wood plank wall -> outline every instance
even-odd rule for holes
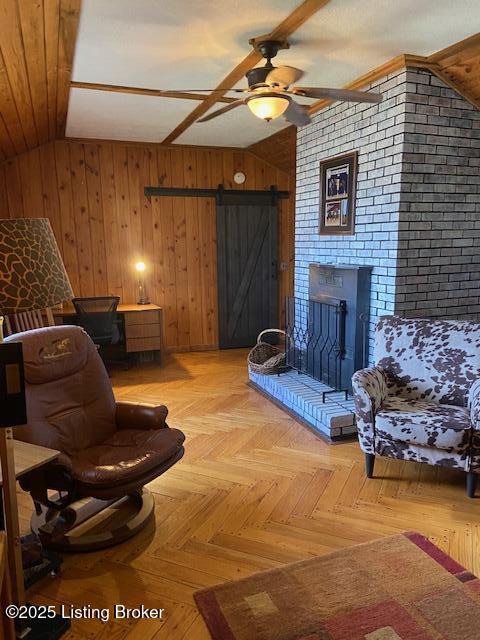
[[[296,143],[297,131],[296,127],[292,125],[260,141],[249,146],[248,149],[258,157],[262,158],[274,164],[279,168],[291,174],[295,174],[296,168]]]
[[[50,217],[76,296],[119,294],[123,302],[136,302],[137,284],[133,264],[142,259],[148,264],[147,286],[151,301],[164,307],[165,339],[168,349],[177,350],[214,348],[218,342],[216,263],[215,203],[213,198],[147,198],[142,194],[145,185],[212,188],[223,182],[225,188],[264,189],[273,184],[292,193],[290,200],[280,200],[279,260],[286,263],[288,269],[279,273],[279,296],[282,301],[293,289],[294,211],[294,177],[247,151],[227,149],[119,143],[55,141],[5,161],[0,167],[0,217]],[[247,174],[246,182],[240,188],[233,183],[233,174],[240,170]]]
[[[64,136],[72,67],[80,9],[81,0],[1,0],[0,5],[0,159],[10,157],[50,140]]]

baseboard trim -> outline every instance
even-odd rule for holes
[[[210,345],[195,345],[177,346],[165,347],[165,353],[180,353],[191,352],[214,351],[219,349],[218,344],[214,344]]]

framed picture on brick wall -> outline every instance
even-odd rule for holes
[[[328,159],[320,162],[320,194],[319,235],[354,235],[355,194],[357,173],[357,152],[352,152],[347,154]]]

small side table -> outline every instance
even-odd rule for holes
[[[23,475],[56,459],[60,452],[55,450],[17,440],[14,440],[15,475],[17,479]],[[0,491],[0,529],[4,530],[3,496]],[[0,465],[0,488],[2,485],[2,471]],[[18,513],[14,516],[18,518]]]

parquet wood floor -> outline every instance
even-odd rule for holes
[[[170,408],[169,424],[182,428],[187,437],[185,457],[178,465],[149,485],[156,498],[156,530],[143,532],[133,540],[108,551],[66,557],[61,578],[44,580],[31,595],[32,601],[106,607],[118,603],[166,608],[166,621],[111,621],[106,625],[94,620],[74,621],[67,640],[206,640],[209,636],[192,600],[192,593],[199,588],[405,530],[419,530],[472,571],[480,575],[480,499],[470,500],[465,495],[463,474],[400,461],[377,460],[375,480],[365,480],[362,456],[357,443],[329,445],[246,385],[245,351],[225,351],[171,355],[165,366],[148,365],[113,374],[112,379],[118,399],[164,403]],[[22,527],[26,530],[31,506],[27,496],[21,496]]]

